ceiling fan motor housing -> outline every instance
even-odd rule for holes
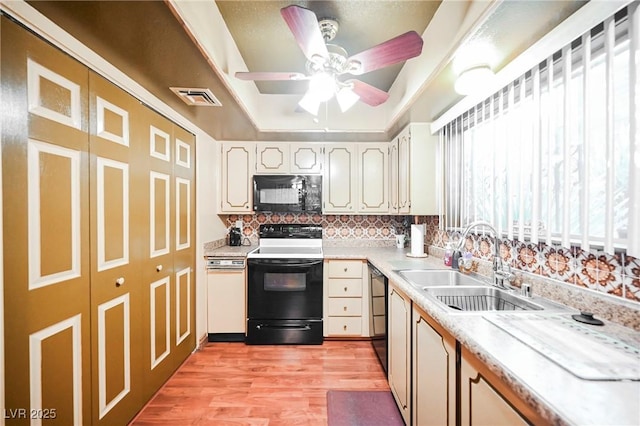
[[[319,27],[322,35],[325,41],[328,42],[334,39],[336,35],[339,28],[338,21],[332,18],[323,18],[318,21]]]

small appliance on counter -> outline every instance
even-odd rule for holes
[[[229,245],[232,246],[241,246],[242,242],[242,238],[240,229],[236,227],[230,229],[229,234]]]

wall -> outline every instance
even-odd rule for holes
[[[589,289],[638,303],[640,309],[640,260],[620,252],[612,256],[599,251],[584,251],[579,246],[568,249],[554,245],[550,246],[545,243],[536,244],[514,240],[502,239],[500,247],[501,256],[512,268],[579,287]],[[427,226],[425,239],[429,246],[443,249],[450,240],[457,240],[460,235],[438,229],[438,216],[431,216],[426,219]],[[472,251],[474,257],[486,260],[492,260],[494,247],[493,238],[474,235],[465,243],[467,248]]]
[[[222,216],[228,228],[234,226],[236,220],[243,220],[243,233],[253,244],[257,244],[260,224],[282,223],[303,224],[307,223],[323,226],[323,238],[326,244],[339,244],[344,243],[352,245],[363,243],[374,246],[393,246],[395,242],[395,234],[404,233],[405,228],[403,224],[404,216],[375,215],[330,215],[295,213],[260,213],[253,215],[234,215]]]

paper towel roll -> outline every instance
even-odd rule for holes
[[[424,248],[425,228],[425,224],[411,224],[411,255],[416,256],[424,256]]]

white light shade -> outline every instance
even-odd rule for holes
[[[310,89],[299,102],[298,105],[305,110],[315,116],[318,114],[319,107],[322,101],[318,100],[314,94]]]
[[[315,74],[311,78],[309,84],[309,93],[313,93],[317,100],[321,102],[329,100],[334,94],[336,90],[336,85],[335,78],[332,76],[323,72]]]
[[[336,94],[336,99],[339,105],[342,112],[345,112],[351,108],[360,98],[351,88],[347,87],[342,87]]]
[[[493,71],[486,65],[481,65],[469,69],[462,72],[457,79],[454,87],[456,92],[462,95],[469,95],[479,91],[484,90],[494,77]]]

